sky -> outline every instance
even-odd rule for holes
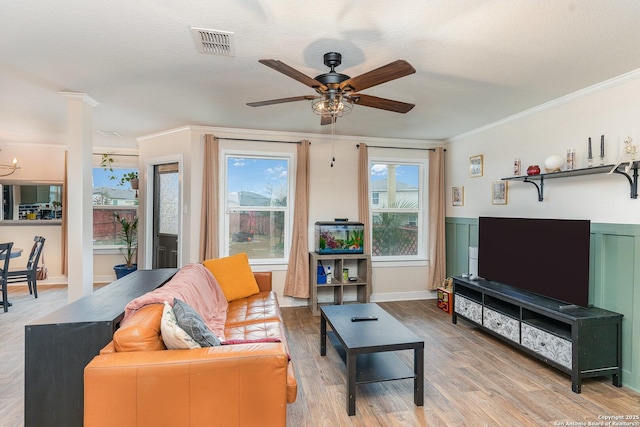
[[[241,157],[229,158],[227,159],[228,193],[244,191],[249,191],[269,197],[273,195],[278,196],[279,192],[287,189],[288,181],[288,161],[283,159],[272,159]]]
[[[100,167],[94,167],[93,170],[93,187],[117,187],[119,183],[122,176],[126,173],[133,172],[137,172],[137,169],[127,169],[113,168],[113,173]],[[111,180],[110,178],[112,175],[117,177],[117,180]]]
[[[396,165],[396,181],[405,183],[417,188],[419,179],[419,166],[415,165],[400,165]],[[373,164],[371,168],[371,181],[386,180],[388,176],[387,164]]]

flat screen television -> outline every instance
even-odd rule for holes
[[[498,282],[571,304],[585,307],[589,306],[589,271],[590,221],[586,220],[504,218],[494,217],[479,217],[478,276],[487,280]]]

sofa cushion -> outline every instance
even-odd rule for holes
[[[228,307],[227,316],[225,327],[235,326],[244,324],[257,323],[267,321],[283,321],[280,312],[277,297],[275,292],[260,292],[260,293],[241,299],[230,302]]]
[[[166,347],[161,337],[161,321],[163,310],[163,304],[152,304],[144,307],[137,312],[135,316],[131,317],[128,321],[123,323],[113,336],[113,342],[115,351],[119,352],[136,351],[147,351],[166,350]]]
[[[178,325],[192,338],[202,347],[220,346],[220,341],[207,327],[200,315],[190,306],[184,302],[174,297],[173,305],[173,309]]]
[[[164,302],[164,305],[161,322],[161,326],[162,338],[165,344],[168,349],[189,349],[200,348],[200,345],[179,326],[171,306],[168,302]]]
[[[215,259],[206,260],[202,263],[215,277],[223,291],[227,301],[232,301],[250,296],[259,293],[259,288],[249,263],[248,258],[246,253],[240,253],[235,255],[227,257]]]

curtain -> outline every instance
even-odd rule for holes
[[[429,229],[429,246],[428,244],[430,266],[428,276],[428,289],[433,290],[440,286],[445,278],[446,272],[445,227],[444,168],[444,148],[438,147],[429,157]]]
[[[369,202],[369,189],[368,182],[369,176],[368,153],[368,148],[366,144],[360,142],[359,146],[358,169],[358,205],[359,221],[364,224],[364,235],[368,237],[364,239],[364,252],[367,254],[371,254],[372,243],[371,240],[370,207]]]
[[[369,191],[368,179],[369,179],[368,149],[367,145],[363,143],[359,143],[358,166],[358,209],[359,221],[364,224],[364,253],[370,255],[372,247],[371,236],[372,238],[370,218]],[[367,295],[367,301],[370,298],[371,286],[367,287],[369,295]],[[366,277],[372,277],[370,270]],[[368,263],[368,268],[371,269],[371,262]]]
[[[200,261],[219,257],[218,244],[218,195],[219,191],[216,182],[216,176],[219,170],[219,139],[210,134],[205,134],[204,139],[204,155],[202,204],[201,211],[200,252]]]
[[[291,247],[283,294],[287,296],[299,298],[309,298],[309,265],[308,240],[309,183],[309,153],[310,141],[304,140],[299,143],[297,150],[297,160],[294,217],[292,234]]]
[[[68,179],[67,175],[68,171],[68,151],[65,149],[64,166],[63,186],[62,191],[62,209],[61,242],[61,273],[65,276],[68,272],[68,241],[67,230],[68,232],[67,216],[68,188],[67,190]]]

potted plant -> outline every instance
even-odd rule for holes
[[[118,176],[114,172],[112,165],[114,161],[112,156],[108,153],[103,153],[101,159],[100,166],[106,171],[111,173],[110,180],[117,180]],[[125,173],[120,179],[119,185],[123,186],[126,182],[130,183],[132,189],[138,190],[139,186],[139,179],[138,172],[133,172]]]
[[[139,186],[139,183],[138,172],[133,172],[125,173],[121,178],[119,185],[123,185],[127,182],[129,182],[131,186],[132,189],[137,190]]]
[[[116,274],[117,279],[121,278],[137,269],[137,263],[134,263],[134,259],[137,254],[137,239],[138,217],[134,217],[132,221],[122,216],[117,212],[114,212],[115,221],[120,224],[121,228],[119,234],[120,237],[125,244],[124,248],[120,249],[126,263],[114,266],[114,270]]]

